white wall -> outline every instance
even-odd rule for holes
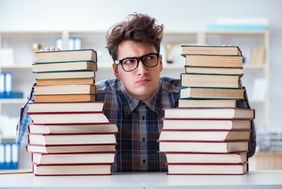
[[[57,0],[50,0],[46,1],[40,0],[0,0],[0,30],[43,30],[56,29],[60,30],[65,29],[93,29],[105,31],[115,23],[120,21],[126,17],[129,13],[136,12],[146,13],[156,18],[159,22],[165,24],[165,31],[194,30],[205,29],[207,23],[215,22],[218,17],[249,17],[268,18],[270,22],[270,126],[282,128],[281,111],[282,102],[281,98],[282,94],[282,89],[281,85],[282,77],[281,49],[282,39],[282,1],[278,0],[238,0],[234,1],[222,0],[137,0]]]

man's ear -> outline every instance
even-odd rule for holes
[[[118,71],[118,66],[114,63],[113,62],[112,66],[114,73],[115,77],[118,79],[120,79]]]
[[[160,73],[163,69],[163,64],[162,59],[162,55],[160,54],[159,58],[160,64],[159,62],[160,66]]]

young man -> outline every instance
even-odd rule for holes
[[[155,19],[147,15],[134,13],[128,16],[128,20],[116,25],[108,31],[107,37],[107,48],[114,62],[112,66],[116,78],[106,80],[96,83],[97,89],[97,101],[104,101],[104,113],[112,123],[116,123],[119,131],[120,132],[116,135],[118,144],[116,148],[118,152],[115,157],[115,162],[112,171],[166,171],[165,159],[164,155],[158,153],[159,145],[156,140],[159,138],[159,131],[162,127],[163,108],[174,108],[178,106],[178,100],[180,80],[166,77],[160,77],[160,73],[163,68],[162,57],[159,53],[163,32],[163,25],[157,25]],[[30,118],[26,115],[27,107],[23,112],[24,118],[20,122],[18,126],[18,135],[17,140],[18,144],[24,148],[26,144],[26,125],[31,122]],[[237,103],[239,107],[244,107],[249,108],[247,98]],[[255,143],[255,136],[251,143],[250,156],[254,155]]]

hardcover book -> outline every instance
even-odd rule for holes
[[[249,163],[245,162],[244,163],[230,164],[203,164],[205,165],[197,164],[175,163],[165,163],[168,167],[168,175],[240,175],[245,174],[248,170],[248,164]]]
[[[236,108],[164,108],[164,117],[167,118],[185,119],[189,118],[196,119],[254,119],[255,115],[255,111],[254,109]]]
[[[181,86],[184,87],[210,87],[229,88],[236,88],[240,87],[238,85],[239,75],[233,75],[213,74],[195,74],[185,73],[181,73],[180,76],[181,82]]]
[[[40,145],[68,145],[89,144],[98,144],[105,143],[111,144],[116,143],[115,133],[98,133],[78,134],[31,134],[31,132],[28,136],[28,142],[29,144]]]
[[[234,68],[243,67],[243,57],[241,56],[226,56],[208,55],[184,55],[185,57],[185,65],[190,66],[194,66],[211,67],[215,67]]]
[[[228,119],[226,120],[206,119],[191,119],[187,118],[181,119],[175,119],[163,118],[163,129],[169,129],[190,130],[234,130],[251,129],[252,121],[250,120]]]
[[[108,123],[89,123],[73,124],[69,124],[63,123],[61,124],[29,124],[28,127],[29,133],[49,134],[54,134],[73,133],[113,133],[118,132],[118,130],[116,124]]]
[[[108,163],[114,164],[114,157],[116,153],[117,152],[86,152],[84,153],[50,153],[52,154],[46,153],[32,153],[32,162],[38,165],[42,165],[67,164],[71,165],[72,164],[95,164],[99,163],[103,164]]]
[[[91,49],[80,49],[78,50],[68,50],[52,51],[48,51],[36,52],[35,57],[36,55],[36,63],[58,62],[73,61],[92,61],[97,62],[97,54],[95,50]]]
[[[244,97],[244,93],[245,89],[241,88],[220,88],[202,87],[181,87],[179,90],[179,98],[182,99],[188,98],[201,99],[219,99],[217,100],[224,99],[229,99],[229,100],[233,99],[237,100],[238,99],[243,99]]]
[[[192,54],[209,55],[235,55],[240,56],[243,54],[238,46],[211,46],[193,45],[181,45],[182,49],[182,54]]]
[[[110,143],[90,144],[80,144],[72,145],[68,144],[64,145],[48,145],[30,144],[31,143],[27,144],[26,149],[28,152],[43,153],[75,153],[94,152],[114,152],[116,151],[115,146],[118,144],[116,143]]]
[[[58,63],[49,63],[39,64],[37,63],[32,65],[32,71],[35,73],[45,73],[62,72],[67,72],[80,71],[78,72],[85,71],[97,71],[97,63],[93,62],[62,62]]]
[[[31,118],[35,124],[54,124],[63,123],[67,124],[72,123],[72,124],[93,123],[107,123],[109,122],[107,117],[105,116],[103,112],[55,112],[37,113],[27,112],[27,113]]]
[[[43,102],[92,102],[96,101],[96,94],[64,94],[60,94],[58,95],[34,95],[35,101],[36,103]]]
[[[180,141],[243,141],[250,140],[251,138],[251,130],[204,130],[186,130],[166,129],[161,129],[160,132],[159,140]]]
[[[40,113],[47,112],[95,112],[95,111],[99,112],[103,111],[104,102],[47,102],[49,103],[43,102],[36,102],[34,103],[28,103],[29,107],[28,111],[29,113],[33,113],[38,112],[36,113],[42,112]]]
[[[95,79],[95,71],[72,71],[68,70],[70,71],[60,72],[53,72],[41,73],[37,73],[37,79],[68,79],[73,78],[71,79],[78,78],[91,78]]]

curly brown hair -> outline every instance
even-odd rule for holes
[[[163,34],[163,25],[158,25],[155,23],[156,19],[151,17],[146,14],[135,13],[133,14],[128,15],[128,20],[117,24],[108,30],[106,37],[107,43],[106,48],[108,49],[109,53],[112,57],[113,61],[117,60],[118,54],[118,47],[120,43],[126,40],[131,40],[137,42],[152,44],[153,44],[155,48],[158,53],[160,52],[160,44],[162,40]]]

